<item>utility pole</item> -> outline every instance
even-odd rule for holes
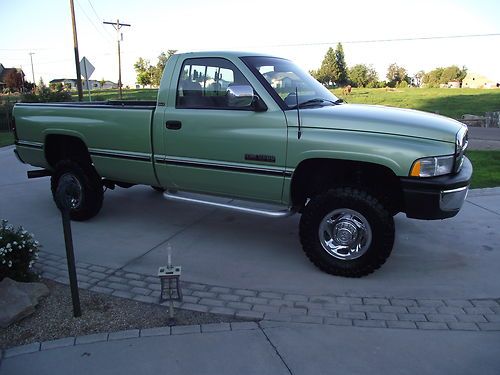
[[[117,36],[118,56],[119,74],[118,83],[119,91],[119,95],[120,101],[122,98],[122,90],[121,69],[121,57],[120,44],[120,40],[123,36],[120,36],[120,29],[124,26],[130,27],[132,25],[128,24],[120,23],[118,18],[115,24],[115,22],[103,22],[103,24],[108,24],[113,25],[113,26],[117,32]]]
[[[35,76],[34,71],[32,55],[36,53],[30,52],[29,53],[31,61],[32,74],[33,80],[33,88],[34,88],[36,84],[35,80]]]
[[[83,100],[83,94],[81,78],[80,63],[79,58],[78,45],[76,25],[75,15],[74,8],[74,1],[70,0],[70,4],[72,19],[73,36],[74,44],[75,63],[76,67],[77,80],[78,100],[81,101]]]

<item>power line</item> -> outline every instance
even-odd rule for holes
[[[110,38],[112,38],[111,34],[109,34],[109,33],[105,27],[104,27],[102,23],[101,23],[103,19],[99,16],[92,3],[91,0],[87,0],[91,8],[97,19],[98,20],[101,27]]]
[[[53,50],[58,49],[60,48],[53,47],[51,48],[0,48],[0,51],[20,51],[24,52],[29,51],[36,51],[49,50]]]
[[[78,2],[80,1],[76,0],[77,4],[79,8],[90,23],[99,35],[105,39],[108,43],[112,43],[112,40],[106,35],[102,33],[95,24],[90,18],[87,14],[83,8],[83,6]]]
[[[500,33],[489,33],[487,34],[468,34],[460,35],[438,36],[411,37],[405,38],[376,39],[368,40],[351,40],[331,42],[318,42],[302,43],[282,44],[263,46],[258,47],[285,47],[308,46],[331,45],[338,43],[347,44],[357,44],[380,43],[408,41],[431,40],[450,39],[468,38],[500,36]]]

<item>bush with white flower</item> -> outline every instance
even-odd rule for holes
[[[23,227],[14,228],[13,226],[8,224],[7,220],[2,220],[0,226],[0,281],[7,277],[19,281],[33,281],[38,277],[33,270],[33,265],[38,257],[38,251],[40,247],[38,241],[34,241],[33,234],[27,232]]]

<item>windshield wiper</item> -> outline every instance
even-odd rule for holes
[[[323,103],[329,103],[333,105],[338,104],[339,104],[338,100],[336,101],[329,100],[321,98],[313,98],[315,99],[310,99],[300,103],[289,108],[293,109],[300,108],[301,108],[305,106],[322,104]]]

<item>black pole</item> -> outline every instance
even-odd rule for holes
[[[68,201],[68,195],[66,190],[72,188],[67,184],[61,184],[57,190],[57,197],[62,216],[63,229],[65,242],[66,254],[69,277],[73,308],[73,313],[74,317],[81,317],[81,310],[77,278],[73,245],[71,227],[69,202]]]

